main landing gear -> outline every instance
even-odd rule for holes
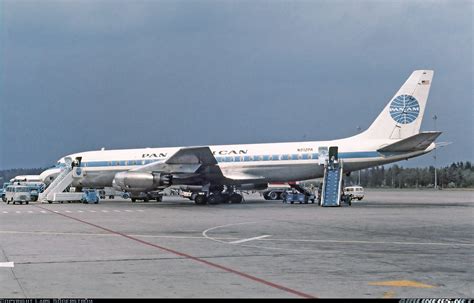
[[[243,199],[242,195],[234,192],[234,188],[228,186],[224,192],[223,187],[216,187],[211,191],[207,192],[200,192],[195,194],[194,200],[197,205],[203,205],[208,204],[212,205],[226,203],[242,203]]]

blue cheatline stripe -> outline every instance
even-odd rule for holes
[[[364,158],[379,157],[380,155],[378,152],[374,151],[366,151],[364,152],[346,152],[338,153],[339,158]]]
[[[317,160],[320,156],[316,153],[296,154],[267,155],[245,156],[236,156],[216,157],[216,160],[221,163],[224,162],[242,162],[265,161],[285,161],[308,160]],[[152,160],[130,160],[108,161],[96,161],[82,162],[80,167],[96,167],[119,166],[139,166],[152,163],[164,159],[154,159]],[[381,154],[375,151],[366,151],[362,152],[343,152],[337,154],[340,159],[359,158],[368,158],[379,157]]]

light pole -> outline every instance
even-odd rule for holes
[[[437,159],[437,150],[435,145],[434,154],[434,185],[434,189],[438,189],[437,182],[437,163],[436,165]],[[434,124],[434,128],[435,132],[437,130],[436,125],[437,116],[436,113],[433,117]]]
[[[358,185],[360,186],[361,171],[359,168],[358,173]],[[362,127],[358,126],[357,127],[358,134],[360,132],[361,128]]]

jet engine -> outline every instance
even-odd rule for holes
[[[165,188],[171,185],[172,176],[168,174],[157,173],[139,172],[120,172],[115,175],[113,182],[114,187],[119,188],[125,191],[131,191],[135,192],[153,190],[151,189]]]

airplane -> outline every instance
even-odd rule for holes
[[[269,183],[300,181],[324,177],[324,164],[328,159],[328,149],[336,149],[336,155],[343,163],[343,170],[345,174],[370,167],[382,165],[423,155],[436,148],[435,140],[442,133],[437,131],[419,132],[426,105],[433,76],[433,70],[415,70],[384,108],[368,129],[354,136],[335,140],[260,144],[243,144],[211,146],[152,148],[89,151],[71,154],[61,158],[55,168],[44,171],[41,175],[44,180],[52,180],[68,162],[76,168],[79,178],[74,178],[72,186],[97,188],[112,187],[129,192],[145,192],[173,186],[181,186],[200,193],[194,199],[196,204],[213,204],[221,202],[241,203],[242,197],[236,190],[265,189]]]

